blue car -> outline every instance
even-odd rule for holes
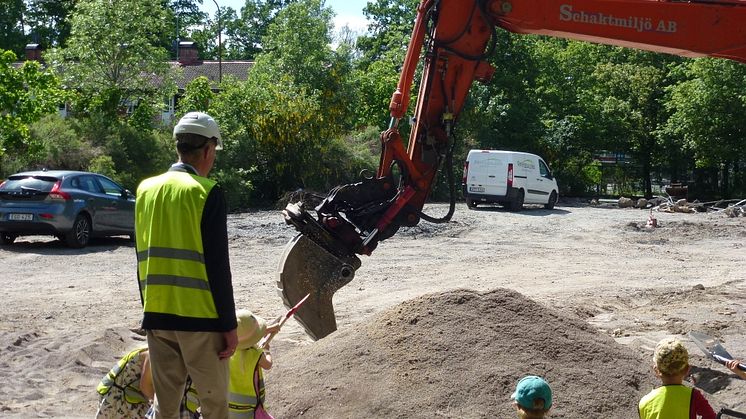
[[[46,170],[16,173],[0,184],[0,245],[11,245],[19,235],[52,235],[74,248],[81,248],[87,245],[92,237],[116,236],[125,235],[134,238],[134,217],[135,195],[107,177],[99,174],[79,171]]]

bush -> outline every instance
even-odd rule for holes
[[[42,146],[39,161],[33,163],[52,169],[85,170],[90,166],[92,160],[102,153],[100,149],[79,135],[72,123],[56,114],[46,116],[31,126],[31,138]]]

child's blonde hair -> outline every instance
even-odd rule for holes
[[[518,417],[521,419],[543,419],[548,410],[540,409],[528,410],[516,403],[518,411]]]
[[[654,363],[657,369],[660,374],[669,376],[678,374],[682,372],[689,366],[688,359],[688,351],[678,339],[672,338],[665,338],[658,343],[655,349],[654,356]]]

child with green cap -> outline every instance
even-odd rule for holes
[[[688,352],[682,343],[674,338],[665,338],[657,344],[654,354],[654,372],[661,379],[662,385],[649,393],[640,400],[638,409],[640,419],[681,418],[692,418],[715,419],[716,415],[709,403],[699,390],[683,385],[683,381],[690,371]]]
[[[517,384],[516,388],[511,397],[514,401],[513,403],[520,419],[543,419],[552,406],[552,392],[548,383],[542,377],[531,375],[523,377]]]

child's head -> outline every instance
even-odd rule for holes
[[[261,338],[265,335],[266,329],[266,321],[260,317],[255,315],[248,310],[236,310],[237,322],[237,330],[238,342],[237,349],[247,349],[257,344]]]
[[[521,418],[543,418],[545,413],[552,407],[552,392],[550,386],[543,378],[536,376],[525,376],[517,383],[515,391],[511,396]]]
[[[688,357],[688,351],[680,341],[674,338],[665,338],[658,343],[655,349],[654,356],[654,365],[657,372],[662,377],[675,377],[679,376],[683,377],[687,373],[689,368]]]

